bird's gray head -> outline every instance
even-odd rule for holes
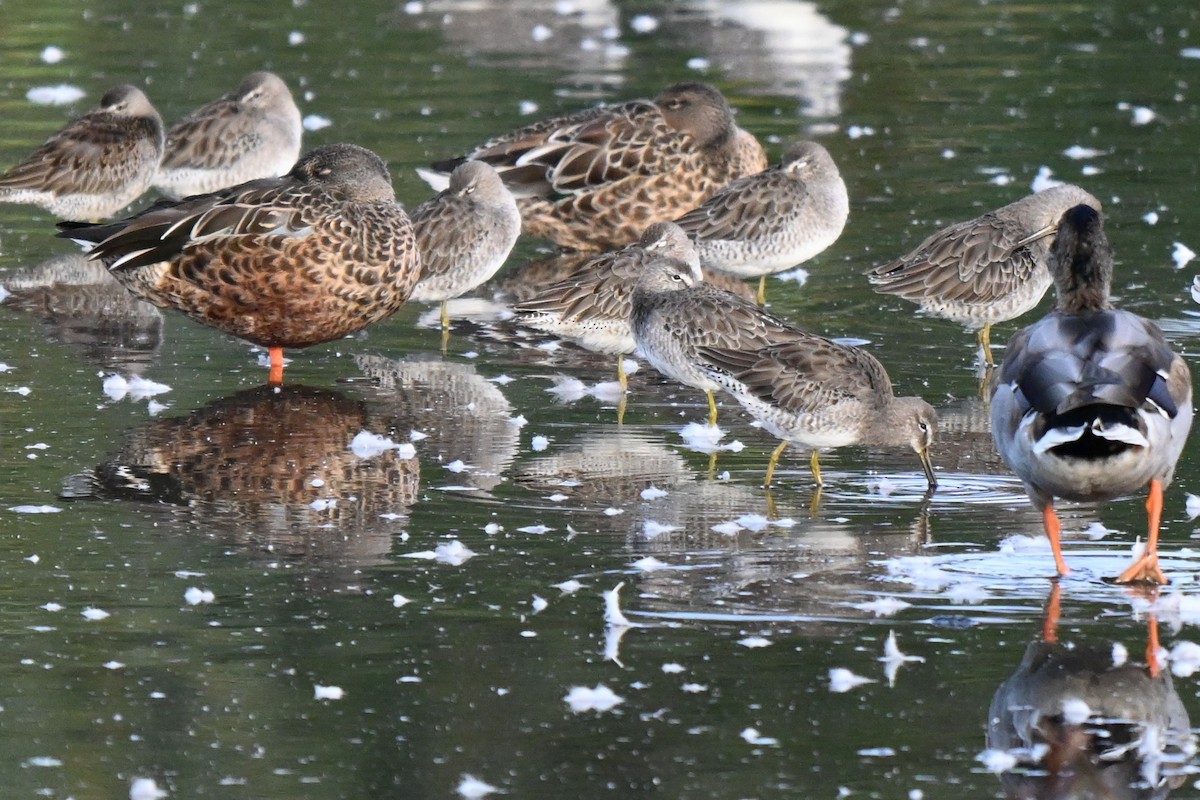
[[[266,71],[260,71],[249,74],[242,82],[234,94],[235,98],[246,104],[260,106],[269,106],[278,102],[291,101],[291,94],[285,82],[276,74]]]
[[[660,255],[654,255],[645,262],[636,286],[636,293],[658,293],[682,291],[698,283],[693,276],[691,266],[678,259]]]
[[[916,452],[921,461],[923,470],[931,488],[937,484],[928,452],[937,434],[937,415],[933,407],[919,397],[894,397],[863,443],[898,447],[907,446]]]
[[[133,85],[125,84],[110,89],[102,98],[100,102],[100,110],[121,116],[134,117],[140,117],[144,116],[158,118],[159,114],[142,91]]]
[[[804,177],[824,173],[839,174],[836,165],[828,151],[818,143],[810,141],[800,141],[792,144],[786,149],[781,160],[781,167],[787,173]]]
[[[637,245],[649,255],[660,256],[680,261],[689,267],[693,283],[702,280],[699,257],[694,244],[680,226],[673,222],[654,223],[643,231]]]
[[[1102,214],[1095,208],[1086,204],[1079,204],[1067,210],[1060,219],[1049,256],[1049,266],[1058,297],[1058,310],[1068,314],[1091,310],[1097,310],[1109,307],[1108,297],[1113,273],[1113,258],[1112,249],[1103,228]]]
[[[383,161],[371,151],[358,145],[341,143],[321,146],[310,151],[301,157],[291,171],[292,176],[305,184],[317,186],[340,193],[353,202],[370,202],[394,200],[395,196],[389,173]]]
[[[468,160],[457,166],[449,177],[449,191],[462,196],[472,197],[479,201],[489,201],[503,196],[508,190],[494,167],[484,161]]]
[[[734,128],[733,110],[719,90],[707,83],[695,82],[685,82],[669,86],[655,98],[655,103],[661,110],[664,118],[673,129],[692,135],[699,147],[722,146],[727,142]]]

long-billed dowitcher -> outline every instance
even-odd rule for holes
[[[743,277],[759,277],[758,302],[765,305],[766,276],[800,265],[832,245],[841,234],[849,213],[849,202],[845,184],[833,159],[823,145],[802,140],[788,147],[778,165],[756,174],[739,178],[676,221],[695,241],[702,266]]]
[[[1114,260],[1098,209],[1083,203],[1063,213],[1048,261],[1058,297],[1055,310],[1011,339],[992,396],[992,433],[1001,456],[1023,481],[1031,502],[1041,513],[1060,576],[1070,571],[1062,556],[1059,521],[1053,505],[1055,496],[1072,500],[1105,500],[1148,487],[1149,538],[1144,555],[1118,577],[1117,582],[1168,582],[1158,565],[1157,546],[1164,490],[1170,482],[1190,428],[1193,410],[1190,372],[1184,360],[1170,348],[1157,325],[1133,313],[1113,308],[1109,296]]]
[[[870,353],[798,329],[738,296],[694,281],[690,274],[665,261],[646,268],[633,296],[633,327],[640,351],[654,367],[676,381],[705,390],[710,398],[710,422],[716,420],[711,391],[724,388],[771,433],[783,439],[771,456],[764,483],[769,487],[777,463],[789,442],[813,448],[810,464],[816,483],[822,484],[817,449],[857,444],[911,447],[919,456],[930,487],[937,485],[927,451],[936,433],[936,412],[918,397],[895,397],[886,371]]]
[[[425,302],[440,302],[442,330],[449,330],[446,301],[473,289],[490,279],[504,264],[520,233],[521,219],[515,200],[492,167],[484,162],[470,161],[457,166],[451,175],[449,188],[414,209],[412,219],[423,264],[421,275],[411,294],[410,300]]]
[[[971,220],[951,225],[925,239],[915,250],[896,260],[873,268],[866,273],[877,292],[895,295],[919,304],[922,310],[979,331],[978,338],[986,363],[991,367],[990,329],[993,324],[1016,318],[1037,306],[1052,282],[1047,265],[1051,236],[1064,212],[1075,205],[1086,204],[1100,212],[1101,204],[1095,197],[1075,185],[1063,184],[1031,195]]]
[[[631,325],[632,297],[636,284],[646,265],[656,260],[669,259],[674,266],[688,270],[695,281],[700,279],[699,263],[694,247],[680,228],[675,223],[663,222],[649,226],[638,242],[597,256],[582,264],[573,275],[538,292],[536,297],[513,306],[518,324],[570,340],[589,350],[618,357],[618,376],[622,390],[628,388],[623,356],[634,353],[636,345]]]
[[[89,255],[105,264],[131,292],[161,307],[174,308],[196,320],[270,349],[270,383],[282,382],[282,348],[304,347],[337,339],[392,314],[404,304],[420,272],[420,257],[410,219],[396,202],[387,168],[374,153],[356,145],[336,144],[316,148],[301,158],[287,176],[251,182],[219,192],[178,201],[161,201],[137,216],[103,225],[60,223],[60,235],[94,245]]]
[[[739,177],[760,172],[768,166],[765,153],[753,135],[735,125],[733,110],[717,88],[703,83],[681,83],[670,86],[652,100],[635,100],[614,106],[594,108],[566,116],[543,120],[486,142],[464,156],[435,164],[431,170],[419,172],[436,189],[441,189],[446,174],[464,160],[483,160],[493,165],[519,200],[525,232],[571,249],[600,250],[633,242],[648,225],[681,216]]]
[[[112,215],[140,197],[150,186],[163,153],[164,134],[161,117],[142,91],[132,85],[121,85],[110,90],[103,97],[98,108],[68,123],[19,164],[0,176],[0,201],[37,205],[65,220],[96,221]]]
[[[262,71],[249,74],[235,91],[197,109],[168,129],[163,157],[153,184],[164,194],[173,199],[216,191],[256,179],[282,176],[292,168],[300,153],[302,132],[301,115],[285,82],[274,73]]]

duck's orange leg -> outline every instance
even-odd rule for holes
[[[269,355],[270,368],[268,381],[269,385],[277,386],[282,384],[284,368],[283,351],[283,347],[271,347],[268,349]]]
[[[1163,503],[1163,484],[1157,479],[1150,481],[1150,490],[1146,505],[1149,525],[1147,544],[1143,555],[1115,579],[1115,583],[1148,583],[1162,585],[1169,584],[1168,580],[1160,568],[1158,562],[1157,546]]]
[[[1069,574],[1070,570],[1063,557],[1061,546],[1061,525],[1053,506],[1050,502],[1043,510],[1043,521],[1045,532],[1050,542],[1058,574],[1062,576]]]

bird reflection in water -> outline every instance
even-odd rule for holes
[[[78,348],[87,362],[103,368],[139,372],[155,361],[162,341],[163,319],[159,310],[149,303],[135,297],[115,280],[104,266],[88,259],[84,252],[55,256],[33,266],[19,269],[5,276],[2,286],[8,293],[1,306],[37,317],[45,324],[52,339],[72,348]]]
[[[1018,669],[997,689],[989,711],[987,747],[1014,755],[1017,762],[1000,776],[1009,798],[1163,798],[1186,781],[1185,770],[1197,750],[1187,713],[1167,670],[1161,669],[1156,619],[1150,616],[1145,664],[1129,661],[1122,646],[1112,641],[1061,644],[1057,635],[1061,588],[1056,580],[1049,599],[1041,638],[1029,645]]]
[[[251,549],[271,550],[273,557],[336,562],[357,566],[382,562],[387,555],[419,490],[419,464],[415,455],[393,448],[365,458],[355,454],[349,445],[359,432],[379,429],[364,402],[330,390],[290,385],[282,388],[258,387],[225,397],[183,416],[155,420],[128,433],[123,446],[95,469],[66,479],[62,497],[132,500],[167,504],[187,509],[187,514]]]
[[[414,430],[424,435],[420,445],[423,452],[458,471],[449,473],[457,486],[487,494],[501,482],[518,451],[520,429],[513,419],[513,408],[497,384],[478,374],[471,364],[447,360],[437,357],[412,357],[396,359],[364,354],[355,357],[357,366],[375,385],[367,393],[375,417],[382,421],[390,436],[403,441]]]

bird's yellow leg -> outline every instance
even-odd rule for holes
[[[988,367],[994,367],[995,365],[990,345],[990,324],[985,324],[978,334],[978,342],[983,352],[985,363]]]
[[[823,487],[824,483],[820,467],[819,460],[818,451],[814,450],[813,449],[810,460],[810,468],[814,479],[818,487]]]
[[[765,290],[767,277],[765,274],[760,277],[760,281],[757,293],[757,304],[761,307],[766,305],[766,301]]]
[[[717,417],[718,412],[714,394],[710,389],[706,392],[709,409],[709,425],[716,425]]]
[[[770,457],[764,481],[764,488],[768,489],[772,486],[774,473],[780,459],[788,444],[787,440],[783,440],[774,450]]]

